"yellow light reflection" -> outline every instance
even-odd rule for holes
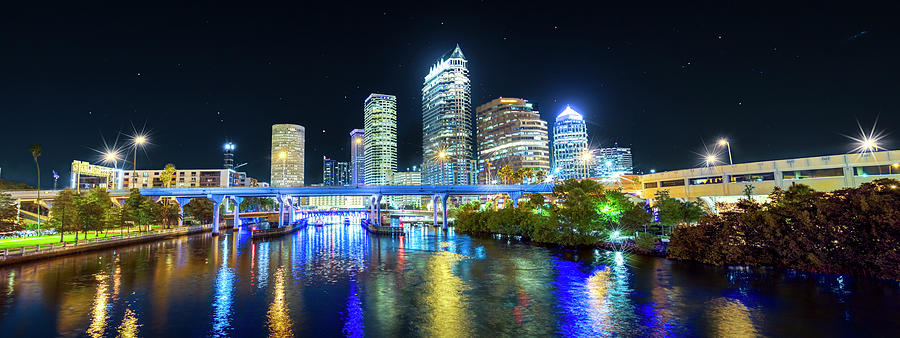
[[[130,309],[126,309],[125,315],[121,323],[118,328],[118,337],[123,338],[138,337],[139,333],[138,328],[140,325],[134,312]]]
[[[292,322],[286,302],[285,297],[285,277],[284,266],[278,268],[275,274],[274,292],[274,297],[267,313],[268,323],[270,332],[269,337],[293,337],[292,326]]]
[[[453,274],[452,270],[455,264],[467,256],[445,251],[441,251],[430,257],[427,263],[424,276],[425,284],[426,322],[423,326],[425,336],[442,337],[450,337],[465,336],[471,333],[468,328],[469,322],[466,309],[466,300],[463,293],[467,288],[466,284],[458,277]]]
[[[96,274],[95,277],[98,283],[91,312],[91,323],[86,332],[90,337],[103,337],[106,326],[108,299],[108,284],[104,275],[100,274]]]
[[[589,304],[590,315],[592,323],[595,327],[595,332],[605,332],[609,325],[610,310],[608,302],[608,292],[610,280],[610,276],[611,270],[607,267],[595,270],[593,274],[589,276],[586,282],[589,298],[588,304]]]
[[[759,335],[754,326],[751,317],[749,309],[737,299],[719,298],[710,301],[707,307],[708,311],[707,314],[711,324],[710,330],[712,335],[721,337],[725,336],[732,337],[739,336],[744,337],[755,336]]]

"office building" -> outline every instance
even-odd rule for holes
[[[246,172],[237,172],[231,169],[176,169],[172,188],[204,188],[245,187],[253,187],[258,186],[257,180],[246,176]],[[123,171],[124,180],[123,187],[128,188],[164,188],[165,186],[163,174],[164,170],[160,169],[153,170],[127,170]]]
[[[234,156],[235,144],[229,142],[224,145],[224,160],[223,169],[234,169],[235,166],[234,161]]]
[[[422,92],[423,144],[423,164],[425,184],[471,184],[475,182],[475,154],[474,147],[470,81],[468,76],[467,61],[458,44],[453,50],[440,58],[430,69],[429,73],[425,76]]]
[[[351,156],[350,160],[351,168],[351,184],[358,186],[365,185],[365,167],[364,144],[364,129],[353,129],[350,133],[350,142]]]
[[[528,100],[516,98],[497,98],[476,108],[476,140],[478,147],[478,183],[503,183],[497,172],[504,166],[509,166],[514,170],[525,168],[530,168],[542,170],[549,174],[550,164],[550,155],[548,129],[547,122],[540,119],[540,114]]]
[[[617,143],[614,147],[610,147],[597,149],[594,153],[595,161],[594,171],[592,174],[593,177],[605,177],[627,175],[633,174],[633,164],[631,148],[623,147],[619,147]]]
[[[583,116],[568,106],[557,116],[553,128],[553,170],[551,174],[562,180],[573,178],[584,178],[590,175],[589,168],[591,168],[594,160],[592,154],[587,153],[587,143],[588,145],[586,125]]]
[[[342,186],[350,184],[350,164],[347,162],[336,161],[323,156],[323,184],[327,186]]]
[[[373,93],[364,100],[364,131],[365,181],[367,185],[390,185],[391,174],[396,171],[397,161],[397,104],[396,97],[392,95],[379,94]]]
[[[274,124],[272,129],[271,163],[270,184],[274,187],[297,186],[304,186],[305,129],[303,126],[292,124]]]
[[[397,171],[392,174],[392,185],[402,185],[406,186],[411,185],[421,185],[423,180],[422,171],[416,165],[410,169],[408,167],[406,171]],[[390,202],[392,206],[397,208],[412,207],[418,207],[423,205],[423,200],[427,200],[427,196],[390,196]]]

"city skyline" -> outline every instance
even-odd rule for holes
[[[636,171],[692,168],[703,149],[721,137],[730,138],[735,162],[850,152],[846,135],[857,135],[857,120],[868,130],[875,122],[889,134],[900,118],[891,95],[899,90],[889,74],[896,74],[898,49],[890,38],[898,27],[870,9],[820,6],[820,18],[787,19],[805,7],[782,6],[765,21],[751,24],[743,14],[753,6],[725,5],[715,8],[657,7],[648,12],[614,4],[598,18],[557,8],[534,14],[523,8],[512,12],[533,23],[527,27],[479,24],[503,6],[483,3],[466,12],[378,7],[381,17],[368,16],[375,8],[356,8],[346,13],[364,27],[376,27],[372,33],[390,33],[394,40],[376,42],[356,28],[348,34],[316,37],[288,25],[291,9],[282,14],[225,7],[213,13],[191,8],[176,13],[150,8],[140,13],[100,7],[74,21],[67,10],[10,10],[18,14],[1,23],[20,38],[6,41],[16,52],[0,56],[5,81],[0,109],[12,125],[36,128],[14,128],[0,137],[2,178],[34,185],[33,164],[25,147],[38,142],[45,148],[41,161],[43,187],[51,187],[50,171],[64,172],[74,158],[95,162],[105,142],[122,146],[133,130],[150,132],[152,142],[138,151],[138,168],[159,169],[169,162],[185,168],[218,167],[222,161],[221,145],[228,140],[240,146],[239,159],[248,175],[265,179],[269,169],[268,133],[271,124],[282,121],[307,126],[308,153],[305,177],[318,177],[319,156],[328,155],[343,160],[348,152],[345,132],[360,126],[358,102],[371,92],[388,91],[398,95],[398,168],[421,164],[421,76],[438,56],[458,42],[472,61],[472,101],[481,103],[499,96],[528,97],[548,121],[568,104],[585,116],[593,149],[615,144],[634,149]],[[272,23],[271,28],[233,29],[222,25],[233,18]],[[307,41],[318,44],[313,52],[278,41]],[[679,16],[711,18],[702,25],[671,19]],[[272,38],[233,40],[237,32]],[[98,48],[68,53],[74,43]],[[154,18],[164,14],[173,16],[165,26]],[[127,33],[130,26],[142,28],[136,39]],[[601,25],[607,19],[621,21],[615,28]],[[687,129],[670,128],[673,123],[703,127]],[[330,23],[316,18],[306,28]],[[38,45],[22,45],[19,41],[44,41]],[[760,129],[772,133],[771,137],[758,137]],[[889,136],[882,146],[895,148]],[[733,123],[735,117],[747,117],[740,123]]]

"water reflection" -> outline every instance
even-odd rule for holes
[[[94,276],[98,283],[96,293],[93,302],[91,314],[91,322],[86,333],[92,337],[103,337],[107,324],[108,290],[107,276],[98,273]]]
[[[275,273],[275,280],[273,292],[273,299],[269,307],[267,314],[267,320],[269,332],[269,337],[293,337],[293,333],[292,328],[293,324],[285,297],[285,276],[284,267],[280,266]]]
[[[229,245],[224,244],[222,254],[222,261],[216,277],[215,286],[215,297],[213,303],[213,321],[212,334],[218,336],[228,336],[231,326],[232,307],[235,276],[232,269],[228,266],[229,250]]]
[[[123,338],[139,337],[139,333],[138,329],[140,326],[136,314],[130,309],[126,309],[124,317],[121,323],[118,328],[118,337]]]
[[[234,336],[239,337],[337,335],[354,336],[596,336],[851,335],[856,332],[892,333],[900,324],[900,313],[888,304],[900,303],[900,287],[895,283],[884,283],[840,276],[741,268],[719,268],[597,250],[564,250],[524,244],[509,238],[475,238],[429,227],[410,227],[404,236],[380,237],[370,236],[355,222],[306,228],[283,238],[252,241],[246,232],[199,235],[105,251],[100,251],[0,269],[0,330],[4,337],[59,336]],[[51,325],[21,325],[36,317]]]

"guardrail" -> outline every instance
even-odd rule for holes
[[[71,250],[74,248],[81,248],[87,245],[91,245],[113,243],[121,241],[129,241],[138,238],[148,238],[153,236],[186,234],[211,229],[212,225],[203,225],[201,226],[194,226],[157,230],[146,232],[129,233],[118,235],[114,235],[102,238],[97,238],[74,241],[66,241],[59,243],[39,244],[32,246],[25,246],[17,248],[0,250],[0,261],[10,258],[16,258],[29,256],[33,255],[55,253]]]

